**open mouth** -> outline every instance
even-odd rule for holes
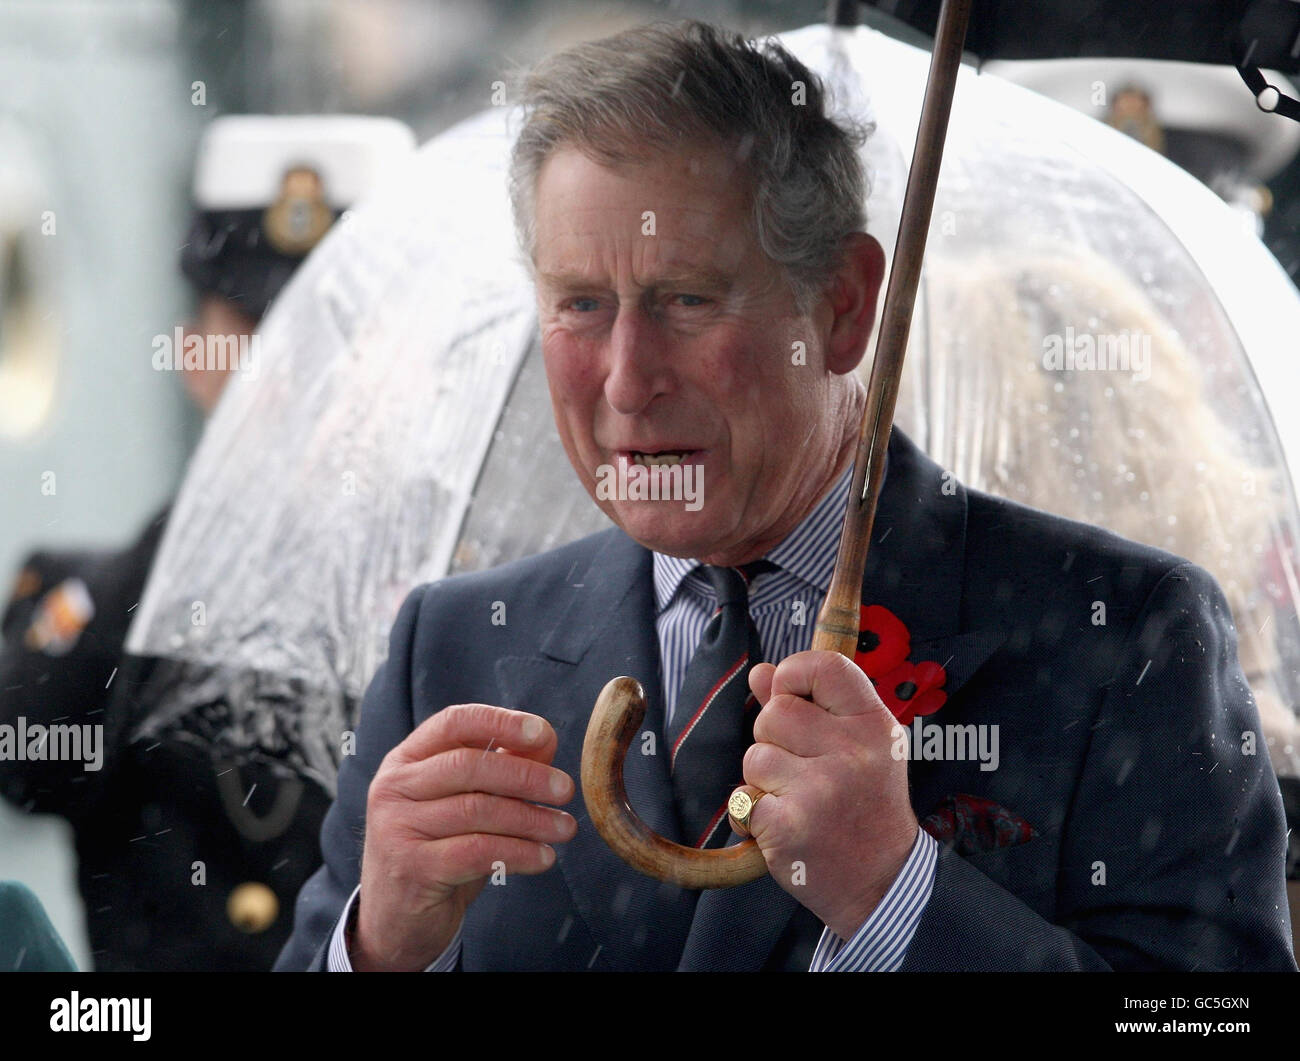
[[[630,462],[644,467],[671,466],[681,464],[697,451],[691,450],[672,450],[651,453],[642,451],[632,451],[628,454]]]

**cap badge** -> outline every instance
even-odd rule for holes
[[[275,250],[290,256],[303,256],[319,242],[333,222],[334,216],[325,201],[323,184],[318,173],[309,167],[297,166],[286,171],[283,177],[279,197],[264,213],[262,227],[268,241]]]

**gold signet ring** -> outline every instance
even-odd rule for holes
[[[733,829],[743,838],[751,835],[750,824],[754,809],[766,793],[751,786],[737,788],[730,797],[728,803],[728,812]]]

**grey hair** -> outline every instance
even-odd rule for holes
[[[535,262],[535,187],[543,163],[559,147],[573,147],[601,165],[612,167],[694,144],[720,143],[730,146],[747,165],[751,180],[753,232],[762,251],[783,269],[800,313],[811,309],[842,262],[843,240],[849,233],[866,230],[867,179],[858,151],[874,129],[871,125],[827,114],[827,95],[819,78],[775,40],[760,44],[700,21],[648,24],[599,40],[574,45],[541,61],[523,80],[521,105],[524,121],[510,160],[509,185],[517,239],[530,269]],[[802,83],[802,102],[794,97]]]

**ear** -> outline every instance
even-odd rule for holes
[[[885,271],[885,257],[881,245],[870,235],[860,232],[851,234],[845,239],[843,263],[832,280],[824,304],[832,315],[826,349],[826,368],[837,374],[846,374],[858,366],[865,354],[875,322],[877,303]]]

